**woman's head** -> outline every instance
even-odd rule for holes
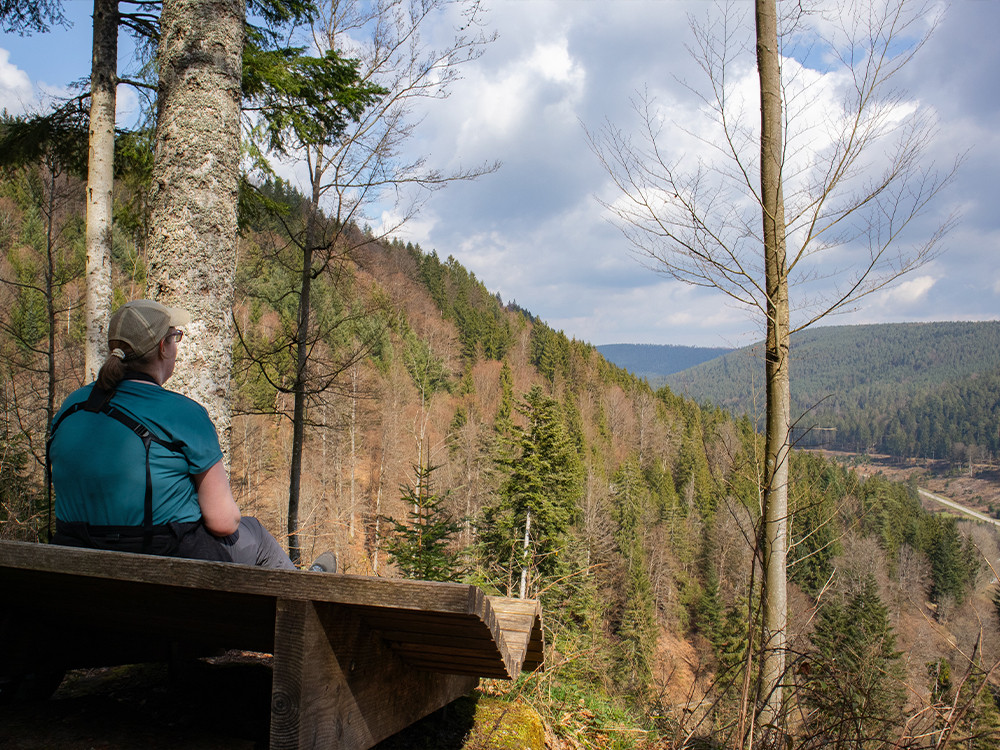
[[[111,316],[108,331],[109,355],[98,376],[98,386],[108,391],[118,386],[127,370],[138,370],[161,376],[161,383],[172,373],[177,342],[183,334],[178,327],[190,323],[190,314],[181,309],[170,308],[151,300],[137,300],[126,303]]]

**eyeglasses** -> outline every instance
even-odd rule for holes
[[[181,329],[176,329],[166,335],[165,339],[168,340],[172,338],[177,342],[180,342],[184,336],[184,331]]]

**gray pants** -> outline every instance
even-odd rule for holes
[[[223,545],[230,555],[234,563],[281,569],[297,569],[277,541],[262,525],[256,518],[245,516],[241,520],[238,530],[230,536],[218,538],[218,542]]]

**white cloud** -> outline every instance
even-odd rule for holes
[[[554,328],[566,330],[567,334],[579,336],[579,331],[586,331],[585,339],[594,344],[617,343],[667,343],[685,345],[738,347],[751,343],[758,338],[756,327],[749,319],[746,312],[728,303],[720,293],[693,287],[660,277],[654,284],[599,294],[586,294],[579,289],[575,290],[586,295],[581,299],[582,313],[572,317],[552,317],[547,320]]]
[[[16,66],[10,63],[10,54],[8,50],[0,48],[0,109],[6,109],[8,113],[15,115],[22,114],[30,109],[34,101],[34,93],[30,78],[27,73]]]
[[[902,282],[879,295],[877,305],[885,310],[904,309],[909,308],[925,300],[928,294],[938,280],[931,275],[922,275]]]
[[[129,85],[122,84],[116,87],[116,124],[120,127],[127,127],[131,125],[139,115],[140,107],[138,94],[136,92],[135,88]]]
[[[483,140],[499,141],[509,139],[533,118],[556,112],[558,118],[575,122],[574,105],[582,93],[586,78],[584,68],[570,56],[567,39],[563,38],[538,44],[525,55],[512,61],[494,73],[482,71],[468,79],[462,87],[462,104],[459,110],[464,113],[459,146],[459,152],[478,152],[477,144]]]
[[[376,232],[380,235],[388,233],[404,242],[409,241],[423,246],[427,244],[430,235],[437,221],[437,217],[430,211],[423,212],[414,217],[410,218],[404,222],[401,214],[395,210],[382,210],[379,223]],[[430,252],[431,247],[423,247],[426,251]]]

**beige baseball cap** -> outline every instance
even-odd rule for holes
[[[152,300],[142,299],[128,302],[118,309],[111,317],[108,330],[108,339],[121,341],[131,346],[132,352],[127,358],[132,359],[140,357],[150,351],[164,338],[171,327],[178,327],[189,324],[191,315],[183,309],[167,307]]]

